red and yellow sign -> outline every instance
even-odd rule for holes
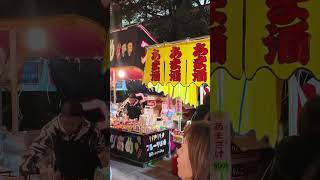
[[[147,60],[145,66],[145,70],[143,82],[147,85],[150,81],[154,85],[159,83],[163,85],[170,83],[174,86],[179,83],[184,86],[188,86],[193,83],[199,86],[205,83],[210,84],[210,38],[204,38],[197,40],[189,40],[181,43],[165,44],[158,45],[157,47],[152,47],[148,49],[147,56]]]
[[[240,79],[243,73],[242,68],[242,55],[243,33],[242,29],[243,25],[242,21],[243,15],[243,5],[242,0],[229,1],[225,0],[216,0],[211,3],[211,24],[212,22],[211,31],[211,43],[212,49],[211,66],[211,70],[215,71],[220,68],[225,68],[231,76]]]
[[[318,48],[320,40],[320,28],[318,24],[320,1],[306,0],[302,1],[298,0],[268,0],[258,1],[252,0],[247,2],[246,31],[246,62],[245,60],[246,76],[248,79],[252,79],[257,71],[262,68],[269,68],[275,75],[281,79],[287,79],[296,69],[301,68],[310,69],[318,78],[320,74],[320,54]]]
[[[231,76],[240,80],[243,70],[247,79],[253,79],[256,73],[261,69],[266,68],[270,70],[280,79],[288,79],[297,69],[301,68],[310,70],[315,76],[320,77],[320,54],[318,49],[320,40],[320,27],[318,22],[320,1],[308,0],[263,0],[259,1],[253,0],[247,0],[243,9],[243,1],[239,0],[232,1],[222,0],[217,0],[211,3],[211,10],[212,14],[211,19],[211,31],[212,57],[211,62],[212,66],[211,70],[214,71],[220,68],[226,69]]]

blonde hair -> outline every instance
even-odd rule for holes
[[[199,122],[194,122],[185,129],[185,138],[188,144],[189,158],[191,163],[193,178],[193,180],[209,180],[209,171],[210,161],[208,157],[209,157],[210,147],[210,123],[207,121],[201,121]]]

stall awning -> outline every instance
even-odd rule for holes
[[[113,73],[115,73],[115,79],[118,80],[141,80],[143,77],[143,72],[140,68],[133,66],[128,66],[126,67],[110,68],[110,77],[113,77]]]
[[[136,25],[128,27],[121,29],[112,31],[110,34],[110,61],[111,67],[117,67],[134,66],[143,69],[145,64],[145,60],[146,52],[145,47],[157,43],[157,41],[151,34],[147,29],[145,29],[143,25]]]
[[[60,58],[69,57],[84,58],[103,57],[105,52],[106,40],[106,30],[95,22],[83,17],[72,15],[65,15],[67,16],[44,17],[31,19],[5,20],[0,22],[0,46],[5,49],[9,49],[9,31],[16,28],[17,36],[17,52],[19,56],[28,57]],[[32,48],[34,46],[40,47],[38,49]]]
[[[170,84],[174,86],[179,83],[183,86],[189,86],[194,83],[196,86],[200,86],[203,84],[210,84],[210,37],[201,37],[203,38],[185,40],[185,41],[176,42],[160,44],[153,46],[149,46],[148,49],[143,82],[146,84],[151,83],[155,85],[159,83],[162,85]]]

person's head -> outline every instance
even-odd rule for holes
[[[210,94],[209,93],[205,95],[204,100],[204,105],[210,106]]]
[[[129,94],[129,103],[132,105],[138,100],[135,94],[131,93],[133,94]]]
[[[300,135],[305,136],[320,136],[320,97],[318,96],[311,99],[303,106],[302,111],[300,115]]]
[[[76,132],[78,130],[82,123],[83,119],[83,111],[82,106],[80,102],[75,100],[71,100],[66,102],[65,102],[61,110],[61,122],[63,127],[67,134],[71,134]]]
[[[210,148],[209,144],[210,138],[210,125],[208,121],[201,121],[199,122],[193,122],[190,126],[185,129],[185,138],[184,142],[181,147],[178,151],[178,174],[181,179],[186,180],[209,180],[209,154]]]
[[[197,107],[196,111],[195,111],[193,116],[192,119],[193,122],[198,121],[206,120],[205,119],[207,115],[208,115],[210,110],[207,105],[201,105]]]

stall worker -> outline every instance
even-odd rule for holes
[[[129,119],[139,119],[139,118],[142,113],[142,108],[140,103],[136,95],[134,94],[130,94],[128,99],[128,103],[125,106],[126,112],[127,110],[127,114],[129,117]]]
[[[31,145],[27,154],[25,155],[24,160],[20,167],[20,171],[22,175],[38,174],[40,169],[36,166],[39,161],[46,153],[49,149],[54,152],[55,160],[55,170],[61,174],[61,178],[65,180],[84,179],[93,180],[96,169],[104,169],[108,172],[108,166],[109,162],[107,154],[107,150],[103,136],[99,132],[95,127],[92,127],[90,122],[83,118],[83,112],[82,107],[79,101],[70,100],[64,103],[61,113],[46,125],[42,129],[40,134]]]

